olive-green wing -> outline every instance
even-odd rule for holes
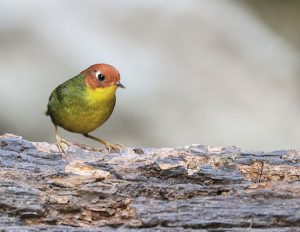
[[[47,110],[44,114],[49,115],[51,114],[51,109],[53,104],[58,104],[56,103],[62,102],[69,98],[70,99],[75,98],[79,95],[81,95],[84,89],[83,76],[84,75],[79,75],[70,79],[57,87],[50,95]]]

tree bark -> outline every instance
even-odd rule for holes
[[[136,231],[188,231],[195,229],[202,231],[300,231],[300,153],[296,150],[286,150],[270,152],[246,152],[237,147],[211,147],[200,145],[193,145],[182,148],[126,148],[121,152],[107,153],[103,151],[71,145],[67,150],[67,155],[59,153],[55,144],[29,142],[17,136],[6,134],[0,137],[0,231]]]

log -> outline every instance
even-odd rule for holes
[[[270,152],[256,151],[244,151],[238,147],[212,147],[200,145],[192,145],[180,148],[125,148],[120,152],[108,153],[104,151],[72,145],[67,150],[67,154],[61,154],[55,145],[42,142],[30,142],[16,135],[6,134],[0,137],[0,231],[31,231],[143,231],[190,231],[196,229],[200,231],[300,231],[300,154],[298,150],[283,150]]]

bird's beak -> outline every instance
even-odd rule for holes
[[[121,88],[125,88],[124,89],[126,88],[122,83],[118,82],[116,83],[115,84],[115,85]]]

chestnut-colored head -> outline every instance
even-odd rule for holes
[[[97,88],[102,88],[109,87],[114,85],[118,87],[125,88],[120,82],[120,75],[118,71],[112,66],[107,64],[94,64],[82,72],[83,75],[84,73],[84,83],[89,87],[94,89]]]

